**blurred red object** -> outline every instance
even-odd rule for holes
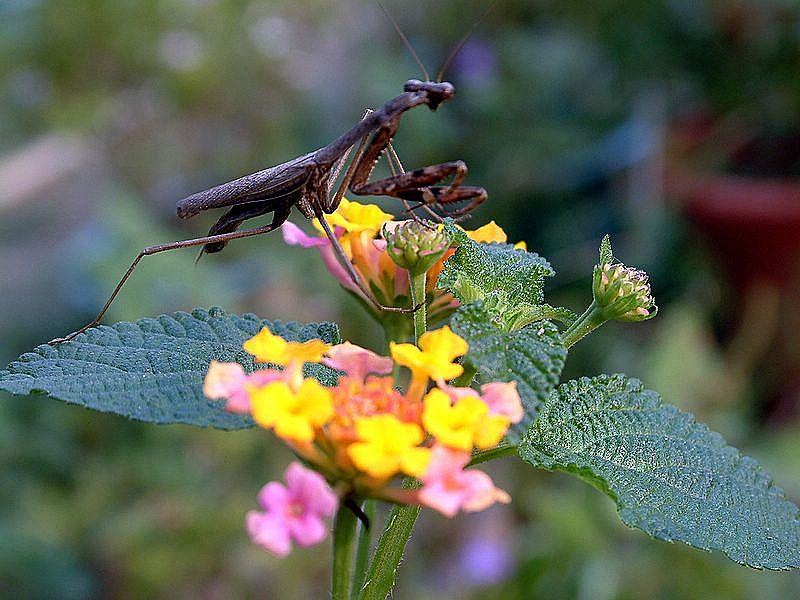
[[[700,232],[706,236],[714,252],[718,255],[731,280],[742,293],[754,283],[767,282],[785,289],[797,276],[800,265],[800,180],[789,180],[729,175],[703,175],[672,171],[667,188],[670,195],[682,200],[685,213]]]

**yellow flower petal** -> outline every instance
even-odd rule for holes
[[[490,243],[492,242],[503,243],[507,243],[507,236],[503,229],[493,220],[483,226],[471,231],[466,231],[469,238],[476,242]]]
[[[337,226],[341,227],[348,233],[353,233],[365,231],[378,232],[384,223],[393,219],[393,215],[383,212],[376,204],[363,204],[355,202],[351,202],[343,198],[339,206],[336,211],[327,217],[329,223],[333,226]],[[315,222],[315,227],[320,229],[319,224]]]
[[[401,421],[392,415],[383,414],[370,417],[361,417],[356,419],[356,433],[360,441],[351,444],[346,451],[357,468],[373,477],[381,479],[390,477],[401,471],[409,475],[420,476],[427,467],[429,456],[429,449],[416,447],[424,440],[424,433],[418,425]]]
[[[305,379],[296,393],[283,381],[269,383],[264,386],[250,389],[251,405],[251,413],[255,421],[262,427],[273,428],[278,436],[287,439],[308,442],[314,438],[316,428],[322,426],[330,420],[334,412],[331,392],[314,379]]]
[[[323,356],[332,346],[318,339],[314,339],[300,343],[289,342],[289,351],[294,359],[304,362],[320,362]]]
[[[452,361],[457,357],[465,354],[469,348],[467,342],[453,332],[449,327],[445,326],[437,330],[427,332],[419,338],[419,348],[411,344],[404,344],[390,343],[391,355],[397,363],[411,369],[414,374],[423,374],[433,379],[443,379],[448,380],[458,376],[463,372],[463,366]]]
[[[419,342],[419,346],[424,352],[446,360],[451,361],[457,357],[466,354],[468,349],[468,345],[466,341],[451,330],[448,325],[439,329],[427,332],[420,337]]]
[[[287,364],[289,360],[287,352],[288,346],[288,342],[279,336],[273,334],[268,328],[264,327],[253,337],[248,340],[243,344],[243,348],[248,352],[254,356],[257,362],[270,362],[274,364],[283,365]]]
[[[426,431],[435,437],[442,445],[461,451],[470,451],[473,446],[483,449],[496,445],[502,438],[509,426],[509,420],[506,416],[490,414],[488,405],[476,395],[463,396],[455,404],[451,405],[449,396],[442,390],[434,388],[425,396],[422,420]]]
[[[267,362],[279,365],[286,366],[290,361],[309,362],[319,362],[324,354],[331,346],[317,339],[310,340],[302,343],[296,342],[288,342],[281,337],[270,332],[265,326],[258,334],[245,342],[243,346],[246,351],[255,356],[256,362]]]

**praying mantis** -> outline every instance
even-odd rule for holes
[[[468,202],[464,207],[446,214],[456,217],[465,215],[487,199],[487,191],[481,187],[461,185],[468,173],[464,161],[457,160],[396,173],[370,183],[369,178],[378,159],[387,149],[398,165],[391,143],[404,113],[418,106],[427,106],[432,112],[455,95],[453,83],[441,81],[441,74],[463,44],[465,37],[450,56],[436,81],[411,79],[404,84],[402,93],[374,110],[368,111],[358,123],[324,147],[268,168],[191,195],[177,202],[177,216],[185,220],[210,209],[229,208],[211,228],[206,236],[149,246],[139,252],[121,278],[97,316],[89,323],[67,336],[50,340],[50,345],[68,341],[99,323],[137,265],[143,257],[181,248],[202,246],[201,254],[219,252],[232,240],[268,233],[281,226],[288,218],[294,206],[307,219],[317,219],[330,241],[337,258],[366,298],[382,311],[411,312],[416,308],[387,307],[380,304],[355,270],[324,216],[336,211],[346,190],[357,196],[372,195],[395,197],[403,201],[409,209],[423,207],[432,213],[430,206],[446,207],[451,204]],[[270,224],[242,230],[238,229],[244,222],[272,212]],[[335,192],[335,183],[354,147],[355,153]],[[403,34],[397,29],[417,61],[422,66]],[[449,185],[441,183],[451,177]]]

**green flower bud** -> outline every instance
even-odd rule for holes
[[[442,256],[450,246],[450,240],[443,228],[433,224],[412,219],[403,222],[393,227],[386,223],[382,229],[382,235],[387,242],[387,251],[392,260],[400,267],[409,271],[412,276],[418,275],[430,269]]]
[[[655,316],[657,309],[651,291],[648,275],[644,271],[628,267],[620,263],[613,264],[607,263],[595,266],[593,277],[593,297],[602,310],[607,320],[634,321],[646,320]]]

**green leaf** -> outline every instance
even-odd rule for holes
[[[498,381],[508,382],[515,381],[525,410],[525,418],[511,429],[507,437],[511,443],[515,443],[533,420],[540,406],[548,397],[552,389],[557,385],[567,354],[559,333],[555,326],[548,321],[540,321],[512,332],[499,328],[481,303],[477,302],[460,308],[452,317],[450,325],[452,330],[468,342],[469,350],[463,361],[478,371],[478,381],[484,383]]]
[[[493,296],[483,301],[486,312],[493,316],[494,320],[501,329],[508,332],[520,329],[534,322],[544,320],[557,320],[569,326],[576,320],[577,316],[569,309],[562,307],[553,307],[547,304],[533,304],[522,302],[511,305],[504,298]]]
[[[641,529],[656,538],[668,541],[681,541],[703,550],[721,550],[736,562],[757,568],[784,569],[800,566],[800,524],[797,507],[786,499],[784,493],[754,459],[742,455],[719,435],[696,423],[691,415],[669,405],[663,405],[657,392],[645,389],[640,381],[620,375],[602,376],[567,382],[559,387],[542,407],[538,419],[526,434],[518,449],[521,457],[535,466],[577,474],[608,494],[617,504],[620,517],[625,524]]]
[[[611,264],[613,260],[613,254],[609,235],[607,234],[602,238],[599,253],[599,263],[598,263],[601,268],[607,264]]]
[[[211,360],[240,362],[248,372],[268,365],[255,365],[251,356],[242,349],[243,342],[265,327],[289,340],[302,341],[319,338],[332,344],[340,341],[337,325],[326,323],[299,324],[266,321],[250,314],[242,316],[229,314],[218,307],[208,310],[196,309],[191,314],[183,312],[93,328],[70,341],[54,346],[42,345],[11,363],[6,371],[0,371],[0,389],[16,394],[42,394],[99,411],[112,412],[144,421],[162,424],[179,423],[230,429],[253,426],[251,418],[224,412],[222,402],[208,400],[202,393],[203,378]],[[324,366],[307,364],[305,373],[333,386],[338,378],[337,372]]]
[[[547,260],[535,253],[515,248],[511,245],[494,243],[486,244],[472,241],[463,230],[448,223],[448,231],[455,243],[459,244],[454,254],[446,262],[438,279],[438,286],[449,289],[463,305],[492,296],[501,296],[506,303],[513,305],[524,302],[532,305],[541,304],[544,300],[544,278],[556,274]]]

